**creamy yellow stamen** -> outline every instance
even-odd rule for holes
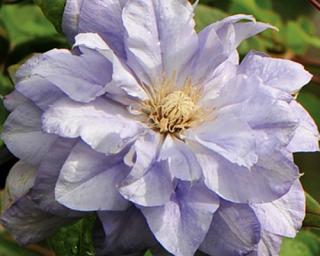
[[[202,120],[204,111],[200,107],[196,106],[201,95],[199,89],[192,86],[190,78],[188,79],[182,87],[175,86],[175,76],[171,79],[164,79],[157,85],[153,87],[144,87],[150,98],[142,103],[141,111],[147,116],[147,123],[151,128],[160,132],[161,133],[169,133],[178,135],[184,130],[190,128],[194,123]]]

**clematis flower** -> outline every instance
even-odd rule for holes
[[[20,159],[19,169],[32,165],[34,179],[5,212],[2,218],[5,225],[22,243],[34,242],[49,234],[44,225],[52,217],[55,226],[82,216],[88,212],[98,211],[101,227],[95,232],[97,255],[118,255],[142,251],[150,247],[178,256],[192,256],[198,250],[210,255],[277,255],[282,237],[293,237],[301,225],[304,214],[304,201],[303,190],[299,182],[299,171],[293,161],[292,152],[319,150],[319,133],[312,119],[293,97],[312,77],[301,65],[288,60],[273,59],[261,53],[251,51],[240,64],[236,48],[244,40],[273,26],[253,20],[251,15],[235,15],[210,25],[198,34],[194,30],[194,7],[185,0],[120,1],[112,0],[68,0],[64,15],[64,30],[73,44],[72,51],[56,49],[34,57],[21,67],[16,76],[16,91],[7,97],[5,106],[12,111],[5,124],[2,136],[8,148]],[[22,234],[27,230],[16,225],[30,218],[34,220],[24,225],[37,225],[38,235],[28,234],[22,239]]]

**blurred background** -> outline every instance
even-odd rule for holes
[[[298,100],[309,112],[320,128],[320,12],[307,0],[201,0],[196,10],[196,27],[198,31],[209,24],[232,14],[244,13],[254,15],[258,21],[268,22],[277,27],[279,31],[267,31],[243,43],[239,50],[242,57],[251,49],[266,52],[275,57],[290,59],[301,63],[314,75],[313,80],[299,93]],[[52,13],[44,12],[37,6],[43,7],[41,0],[0,0],[0,130],[8,114],[2,103],[3,98],[14,89],[14,73],[22,63],[34,53],[44,52],[53,48],[70,48],[64,36],[60,33],[61,27],[61,19],[52,25],[45,15],[52,20]],[[306,227],[295,240],[286,240],[282,246],[281,256],[320,256],[320,232],[314,228]],[[318,201],[320,201],[320,153],[300,153],[295,155],[296,162],[303,174],[302,180],[305,190]],[[0,234],[0,256],[14,256],[55,255],[46,242],[40,245],[34,245],[24,248],[18,246],[2,228]],[[3,190],[8,172],[17,160],[6,148],[0,139],[0,186]],[[59,255],[91,255],[75,250],[65,254],[55,253]]]

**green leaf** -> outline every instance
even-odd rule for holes
[[[303,223],[303,226],[306,227],[320,228],[320,204],[308,194],[306,192],[306,216]]]
[[[92,235],[93,227],[95,220],[95,215],[90,215],[90,216],[83,218],[76,222],[72,224],[62,227],[55,235],[48,239],[48,243],[50,247],[54,250],[57,256],[91,256],[95,255],[92,242]]]
[[[58,34],[53,26],[44,16],[40,8],[33,4],[20,4],[16,5],[4,5],[0,11],[0,15],[7,29],[12,46],[22,43],[26,41],[40,37],[53,36],[57,36]]]
[[[0,74],[0,96],[4,96],[10,93],[14,88],[11,82],[8,77],[4,76],[5,75]]]
[[[148,250],[145,254],[144,256],[152,256],[152,255],[151,251]]]
[[[196,28],[198,32],[208,25],[221,19],[222,19],[228,15],[224,12],[218,9],[207,6],[200,4],[199,3],[195,11],[195,14]]]
[[[314,234],[309,231],[300,231],[296,237],[295,239],[284,239],[283,243],[282,244],[280,255],[283,256],[311,256],[320,255],[320,241],[318,237]]]
[[[41,255],[37,253],[25,248],[20,247],[20,246],[13,241],[10,241],[7,236],[7,234],[3,232],[3,233],[0,234],[0,255],[3,256],[39,256]]]
[[[57,31],[61,32],[62,30],[62,19],[66,0],[34,0],[34,1],[42,10],[46,17],[50,20],[57,30]]]

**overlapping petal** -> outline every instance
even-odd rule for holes
[[[260,236],[261,228],[258,220],[253,211],[248,205],[240,204],[232,204],[224,201],[214,216],[210,229],[205,239],[200,248],[200,250],[210,255],[222,255],[226,256],[241,255],[247,255],[252,252],[257,250],[258,244],[260,240]]]
[[[14,109],[14,110],[9,116],[4,126],[2,134],[2,138],[11,152],[20,159],[34,165],[38,165],[46,153],[47,153],[51,146],[57,138],[57,136],[51,134],[47,134],[41,131],[41,115],[42,113],[40,109],[30,102],[25,102]]]
[[[144,251],[155,245],[156,241],[153,236],[140,210],[134,207],[129,207],[126,211],[116,212],[111,212],[103,211],[99,212],[99,218],[103,226],[103,234],[99,236],[97,231],[95,235],[95,247],[97,255],[131,255],[131,253],[137,253],[144,254]]]
[[[45,112],[42,118],[42,127],[46,132],[56,134],[62,137],[73,138],[81,137],[85,142],[97,151],[108,154],[120,152],[124,147],[136,139],[137,135],[141,133],[145,130],[145,126],[133,118],[123,106],[101,97],[90,103],[84,104],[78,103],[68,99],[62,99],[51,106],[49,110]]]
[[[151,230],[156,238],[167,251],[177,256],[192,256],[201,244],[210,226],[213,216],[219,205],[219,201],[217,196],[199,184],[180,183],[177,188],[176,195],[168,203],[163,206],[157,207],[141,207],[141,211],[145,216]]]
[[[299,176],[298,169],[286,155],[276,150],[260,157],[258,163],[250,169],[233,164],[219,156],[207,151],[207,150],[202,149],[198,151],[197,156],[199,163],[201,164],[205,179],[206,185],[224,199],[234,202],[241,203],[258,203],[269,202],[279,198],[288,192],[291,186]]]
[[[108,157],[104,154],[96,152],[87,145],[80,141],[71,151],[69,156],[62,167],[55,189],[55,197],[58,202],[72,209],[84,211],[111,210],[125,210],[129,204],[119,193],[117,188],[128,173],[128,168],[124,165],[120,156],[112,157]]]
[[[179,78],[181,72],[190,60],[197,48],[197,43],[198,39],[194,28],[195,24],[193,20],[193,10],[191,6],[187,1],[182,0],[174,1],[176,0],[160,1],[128,1],[123,10],[122,17],[126,33],[125,44],[127,51],[128,63],[138,76],[141,81],[149,85],[156,84],[163,75],[171,76],[175,73],[179,79],[183,82],[184,78]],[[143,17],[140,13],[144,13]]]

